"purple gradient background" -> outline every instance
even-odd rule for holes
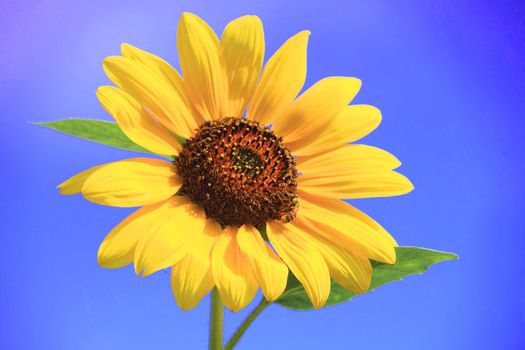
[[[402,171],[414,181],[417,190],[405,197],[355,201],[356,205],[375,217],[404,245],[416,245],[457,252],[462,260],[433,267],[423,276],[411,277],[340,305],[313,312],[294,312],[274,305],[264,312],[240,343],[239,349],[514,349],[524,349],[525,308],[524,229],[525,124],[524,119],[525,6],[522,1],[411,0],[323,1],[272,0],[204,1],[0,1],[0,123],[2,171],[0,255],[3,265],[0,274],[0,349],[204,349],[207,341],[208,298],[192,312],[180,312],[172,298],[168,273],[158,273],[143,280],[134,276],[131,267],[110,271],[96,266],[96,253],[103,236],[131,210],[97,206],[78,197],[60,197],[54,186],[74,173],[100,163],[130,157],[134,154],[67,137],[25,123],[75,117],[108,118],[98,103],[94,93],[97,86],[107,83],[100,64],[105,56],[118,53],[120,42],[128,42],[162,56],[178,66],[175,43],[177,19],[183,11],[196,12],[220,32],[228,21],[243,14],[258,14],[264,22],[268,57],[289,36],[303,29],[310,29],[308,85],[327,75],[359,76],[364,84],[356,102],[375,104],[383,111],[383,125],[364,141],[395,153],[404,163]],[[248,311],[226,316],[226,336]]]

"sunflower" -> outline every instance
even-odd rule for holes
[[[240,17],[226,26],[220,39],[202,19],[191,13],[183,13],[178,24],[177,45],[182,75],[163,59],[128,44],[122,44],[122,54],[104,59],[104,70],[115,86],[102,86],[97,91],[98,100],[130,139],[153,153],[169,157],[170,161],[154,158],[135,158],[99,165],[74,176],[59,185],[62,194],[79,194],[98,204],[120,207],[141,207],[116,226],[104,239],[98,253],[98,263],[104,268],[118,268],[133,263],[137,274],[143,276],[171,267],[171,285],[177,303],[183,309],[192,309],[213,287],[217,289],[225,305],[232,311],[238,311],[250,303],[259,288],[268,301],[276,300],[285,291],[289,270],[304,287],[314,307],[321,308],[329,296],[331,279],[350,290],[361,294],[368,289],[372,272],[370,259],[391,264],[396,260],[394,239],[375,221],[342,199],[401,195],[414,189],[408,178],[394,171],[401,164],[394,156],[378,148],[352,143],[377,128],[381,118],[379,110],[369,105],[348,105],[362,86],[359,79],[348,77],[329,77],[319,81],[297,97],[305,82],[308,32],[303,30],[286,41],[263,66],[265,44],[261,21],[255,16]]]

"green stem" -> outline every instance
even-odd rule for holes
[[[211,296],[210,322],[209,341],[209,350],[223,350],[223,308],[223,304],[220,296],[216,288],[213,288]]]
[[[253,311],[249,314],[230,339],[225,346],[223,350],[229,350],[233,349],[236,344],[237,344],[242,336],[246,331],[251,324],[260,313],[270,304],[263,297],[262,299]]]

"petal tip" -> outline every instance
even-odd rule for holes
[[[260,18],[256,15],[250,15],[250,18],[255,21],[259,24],[262,24],[262,22]]]
[[[103,62],[103,68],[105,71],[108,70],[110,71],[116,68],[120,68],[123,64],[128,63],[131,61],[129,58],[123,56],[113,55],[114,56],[109,56],[104,59]]]
[[[114,56],[109,56],[103,59],[103,65],[106,65],[114,63],[119,60],[119,56],[116,56],[112,55]]]
[[[120,47],[121,51],[121,54],[124,56],[126,56],[126,53],[134,49],[134,46],[128,43],[121,43]]]
[[[68,180],[66,180],[55,187],[59,190],[59,194],[64,195],[73,195],[77,194],[81,192],[80,189],[76,188],[75,188],[72,186],[68,186]]]
[[[100,267],[104,268],[108,268],[112,267],[108,264],[108,260],[104,258],[105,257],[100,255],[100,253],[97,257],[97,263]]]
[[[327,300],[311,300],[312,304],[315,309],[319,309],[323,307],[325,305],[326,301]]]
[[[359,90],[362,86],[362,80],[359,78],[354,77],[352,78],[353,80],[355,85],[357,85],[357,89]]]
[[[139,264],[138,259],[136,257],[136,251],[135,254],[134,263],[133,265],[135,274],[140,277],[142,273],[143,269],[143,268],[142,264]]]
[[[118,89],[113,86],[109,86],[108,85],[104,86],[101,86],[96,89],[96,95],[100,102],[107,101],[109,100],[109,98],[108,94],[111,94],[112,91],[116,89]]]
[[[187,25],[188,23],[192,21],[196,21],[200,20],[200,17],[193,13],[187,11],[182,13],[179,22],[179,26],[183,25]]]
[[[175,298],[177,304],[180,308],[181,310],[185,311],[189,311],[195,308],[198,304],[190,303],[186,303],[182,301],[177,300],[177,298]]]
[[[402,175],[404,178],[406,182],[405,185],[405,194],[407,194],[413,191],[415,188],[414,184],[409,180],[406,176]]]
[[[104,248],[104,243],[102,243],[97,254],[97,263],[100,267],[105,268],[115,268],[122,267],[113,263],[112,264],[112,259],[109,257],[107,255]]]
[[[385,256],[385,260],[384,262],[391,265],[395,264],[397,259],[396,252],[394,248],[394,246],[392,246],[392,248],[390,252]]]
[[[288,42],[295,42],[295,45],[307,45],[309,40],[310,34],[311,36],[311,31],[307,30],[302,30],[304,31],[301,31],[296,34],[289,39],[288,38]]]
[[[304,36],[306,36],[307,39],[311,34],[311,31],[309,30],[304,30],[300,32],[297,34]]]
[[[369,282],[366,286],[364,285],[359,285],[355,287],[357,287],[353,292],[357,293],[358,294],[362,294],[366,293],[369,289],[370,284]]]

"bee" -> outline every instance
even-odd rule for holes
[[[284,223],[288,223],[292,221],[296,216],[297,211],[299,206],[299,202],[297,197],[295,196],[292,200],[292,205],[289,207],[288,208],[289,212],[286,213],[281,216],[281,221]]]
[[[288,223],[292,221],[295,217],[295,213],[291,212],[293,213],[289,213],[285,214],[281,217],[281,221],[284,223]]]

